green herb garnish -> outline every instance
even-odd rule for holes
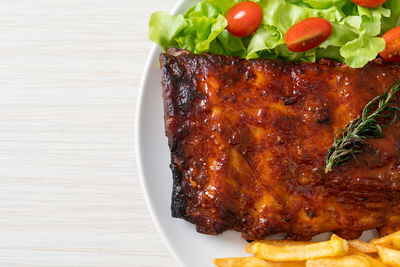
[[[333,145],[329,150],[325,162],[325,173],[331,172],[334,166],[339,166],[345,164],[349,159],[357,154],[364,152],[367,146],[365,139],[372,138],[380,138],[384,137],[383,128],[393,125],[398,119],[398,114],[400,111],[400,107],[395,104],[400,103],[396,97],[400,91],[400,80],[398,80],[385,90],[384,94],[376,97],[365,106],[361,117],[348,124],[345,128],[340,130],[335,133],[335,139]],[[381,124],[378,121],[379,118],[391,118],[391,122],[387,124]]]

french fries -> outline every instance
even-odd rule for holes
[[[272,262],[262,260],[255,257],[239,257],[235,258],[232,258],[214,259],[214,264],[219,267],[304,267],[306,266],[304,261],[302,262],[286,262],[282,263]]]
[[[364,253],[372,254],[373,253],[377,253],[377,249],[375,245],[358,240],[351,240],[347,241],[349,245],[350,245],[359,251],[363,252]]]
[[[334,235],[334,236],[331,240],[322,242],[316,242],[305,244],[297,243],[295,240],[290,243],[283,244],[279,241],[273,240],[265,240],[262,242],[255,241],[246,247],[246,252],[254,254],[258,258],[276,262],[299,261],[324,257],[335,256],[341,256],[346,254],[348,250],[348,245],[346,241]]]
[[[229,258],[221,259],[214,259],[214,264],[219,267],[284,267],[288,266],[301,267],[373,267],[397,266],[400,267],[400,231],[385,237],[373,240],[368,243],[357,240],[351,240],[347,241],[333,234],[329,241],[319,242],[307,242],[284,240],[270,240],[254,241],[246,247],[245,251],[254,255],[256,257]]]
[[[396,249],[400,249],[400,231],[393,233],[382,238],[372,240],[370,243],[374,245],[379,245]]]
[[[400,267],[400,251],[388,248],[381,246],[378,245],[377,247],[379,256],[382,262],[390,266],[395,266],[395,267],[399,266]]]
[[[384,267],[385,265],[377,260],[371,257],[365,257],[361,255],[349,255],[351,256],[334,257],[324,258],[311,260],[307,260],[306,267],[362,267],[377,267],[381,266]]]

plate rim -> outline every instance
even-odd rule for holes
[[[140,128],[141,122],[143,118],[142,113],[143,113],[143,109],[144,91],[148,83],[149,75],[149,71],[154,58],[158,49],[159,48],[157,44],[153,44],[147,57],[143,73],[141,79],[137,96],[136,105],[136,111],[134,127],[136,154],[136,162],[138,173],[139,178],[141,186],[141,190],[144,196],[146,207],[150,214],[151,219],[162,241],[167,248],[167,249],[179,266],[184,266],[182,259],[181,259],[173,248],[171,243],[161,225],[161,222],[157,218],[154,206],[152,201],[151,201],[148,187],[149,187],[144,175],[142,155],[142,150],[143,148],[141,144],[142,134]],[[179,10],[186,0],[179,0],[177,4],[173,8],[170,14],[176,15],[177,11]]]
[[[154,62],[154,58],[158,58],[159,48],[160,48],[157,44],[153,44],[148,54],[141,79],[137,95],[137,96],[134,120],[134,138],[137,172],[139,177],[141,188],[147,209],[149,211],[151,219],[157,231],[159,236],[169,252],[177,264],[182,267],[185,267],[184,260],[178,255],[178,251],[174,249],[172,239],[167,238],[166,229],[162,227],[162,222],[156,214],[156,211],[154,203],[151,199],[150,195],[149,184],[144,174],[143,153],[143,147],[141,143],[143,133],[141,132],[140,127],[142,124],[143,118],[143,104],[146,86],[149,82],[150,76],[149,72]],[[186,2],[191,1],[189,0],[178,0],[178,1],[169,13],[173,15],[177,15],[179,11]],[[371,229],[363,232],[363,236],[365,232],[376,231],[376,229]],[[197,2],[199,0],[192,0]],[[357,239],[361,240],[361,237]]]

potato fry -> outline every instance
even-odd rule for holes
[[[349,245],[350,245],[355,248],[359,251],[365,253],[377,253],[377,249],[375,245],[358,240],[351,240],[347,241]]]
[[[361,255],[348,255],[350,256],[334,257],[323,258],[317,259],[309,260],[306,262],[306,266],[309,267],[380,267],[380,266],[384,267],[385,265],[377,260],[373,258],[366,255],[365,256]]]
[[[265,261],[254,257],[238,257],[234,258],[230,258],[214,259],[214,264],[219,267],[293,267],[304,267],[306,266],[304,261],[300,262],[287,262],[281,263]]]
[[[372,264],[371,266],[374,267],[386,267],[386,265],[382,263],[379,259],[380,258],[377,258],[371,257],[367,255],[367,256],[369,260]]]
[[[268,240],[254,241],[245,248],[246,252],[254,254],[256,257],[241,257],[218,259],[214,259],[214,264],[218,267],[298,267],[373,267],[382,267],[389,266],[400,267],[400,250],[395,250],[400,247],[400,231],[382,238],[373,240],[368,243],[358,240],[353,240],[347,241],[334,234],[329,241],[319,242],[283,240]]]
[[[394,267],[400,266],[400,251],[388,248],[378,245],[377,248],[379,256],[383,263],[388,265],[391,266],[396,266]]]
[[[246,252],[254,254],[258,258],[275,262],[278,261],[284,262],[293,261],[302,261],[310,259],[333,256],[344,256],[348,251],[349,247],[348,246],[347,241],[333,234],[331,240],[322,242],[314,242],[301,244],[301,242],[291,241],[281,242],[274,240],[255,241],[246,247]]]
[[[285,246],[302,245],[306,245],[315,243],[316,242],[306,241],[302,241],[284,240],[256,240],[258,241],[254,241],[248,245],[247,246],[245,249],[246,252],[250,253],[251,248],[254,244],[258,243],[270,245],[281,246]]]
[[[387,247],[395,248],[396,249],[400,249],[400,231],[398,231],[382,238],[372,240],[370,243],[374,245],[379,245]]]

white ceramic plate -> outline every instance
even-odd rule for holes
[[[172,187],[172,174],[169,167],[170,161],[170,154],[164,129],[161,79],[161,72],[158,59],[162,50],[154,44],[148,59],[140,88],[137,106],[136,131],[137,160],[139,173],[142,181],[143,191],[153,220],[162,238],[176,260],[181,266],[190,267],[202,267],[213,266],[212,258],[247,256],[243,249],[248,243],[241,237],[240,233],[229,231],[220,236],[210,236],[197,233],[193,225],[181,219],[172,218],[170,210]],[[199,0],[182,0],[174,10],[173,14],[182,13]],[[363,234],[362,239],[367,240],[376,235],[372,230]],[[313,240],[327,239],[327,235],[322,234]]]

